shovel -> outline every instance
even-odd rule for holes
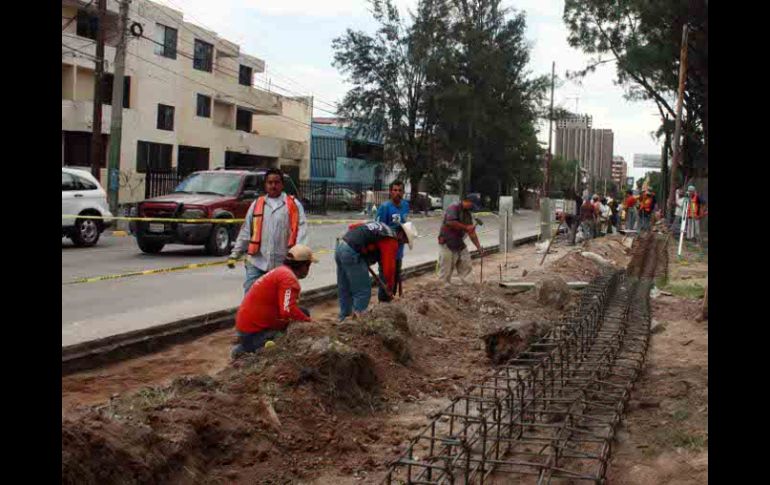
[[[373,271],[371,267],[367,266],[367,268],[372,276],[376,280],[378,284],[385,292],[390,300],[394,300],[394,296],[387,287],[387,286],[377,274]]]

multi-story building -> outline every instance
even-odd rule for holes
[[[612,180],[616,183],[618,187],[622,187],[626,182],[628,169],[628,165],[622,156],[615,156],[612,160]]]
[[[241,52],[239,46],[184,20],[182,12],[145,0],[135,0],[130,3],[128,37],[124,86],[119,199],[121,203],[139,200],[144,196],[144,174],[149,170],[176,170],[183,174],[198,170],[221,167],[279,167],[297,179],[309,179],[312,99],[303,97],[286,97],[253,87],[253,74],[265,71],[265,61]],[[119,4],[114,0],[107,0],[107,14],[101,27],[93,1],[62,0],[62,165],[89,166],[94,92],[96,33],[100,27],[105,29],[105,74],[103,78],[103,154],[108,153],[111,112],[111,96]],[[102,181],[106,182],[106,159],[101,159]]]
[[[310,175],[312,180],[326,180],[338,182],[354,182],[368,184],[381,185],[383,181],[384,170],[383,163],[383,142],[370,138],[356,137],[346,122],[336,118],[320,118],[313,118],[311,149],[311,168]]]
[[[568,161],[578,160],[583,168],[594,181],[610,180],[612,171],[611,163],[613,152],[614,136],[611,129],[592,129],[592,117],[588,115],[575,115],[558,121],[556,125],[556,131],[554,155],[559,156]]]

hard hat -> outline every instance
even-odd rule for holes
[[[407,237],[407,240],[410,250],[413,249],[413,245],[415,240],[418,235],[417,230],[414,226],[412,222],[407,222],[400,225]]]
[[[694,185],[689,185],[687,190],[689,191],[687,192],[695,192],[696,189]]]
[[[297,244],[292,247],[288,252],[287,259],[295,261],[310,261],[315,263],[320,261],[314,256],[310,247],[301,244]]]

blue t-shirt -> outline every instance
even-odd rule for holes
[[[407,218],[409,211],[409,204],[406,200],[402,200],[397,208],[390,199],[379,207],[377,212],[376,221],[382,222],[395,229],[400,224],[407,222]],[[399,260],[403,259],[404,245],[400,243],[397,258]]]

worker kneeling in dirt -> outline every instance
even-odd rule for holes
[[[472,270],[471,257],[464,240],[467,233],[476,248],[481,252],[481,245],[475,230],[475,226],[471,212],[474,205],[472,199],[467,196],[460,202],[451,204],[447,208],[438,238],[438,242],[440,246],[438,279],[450,284],[453,271],[456,270],[459,277],[465,283],[469,283]]]
[[[265,343],[280,335],[287,327],[290,321],[310,321],[309,312],[297,306],[300,290],[299,279],[303,279],[308,275],[311,263],[318,262],[308,246],[297,244],[289,250],[282,266],[275,268],[259,279],[252,285],[240,306],[236,316],[236,331],[240,342],[232,351],[232,357],[236,358],[243,353],[252,353],[261,349]]]
[[[370,265],[379,262],[385,282],[375,275],[380,285],[387,288],[386,297],[389,302],[396,292],[396,268],[399,245],[407,243],[412,250],[417,234],[416,229],[411,222],[396,225],[395,229],[382,222],[365,223],[350,224],[348,231],[342,238],[335,251],[335,261],[337,265],[337,281],[340,310],[339,316],[340,322],[354,313],[358,315],[367,309],[371,296],[371,281],[369,277]]]

